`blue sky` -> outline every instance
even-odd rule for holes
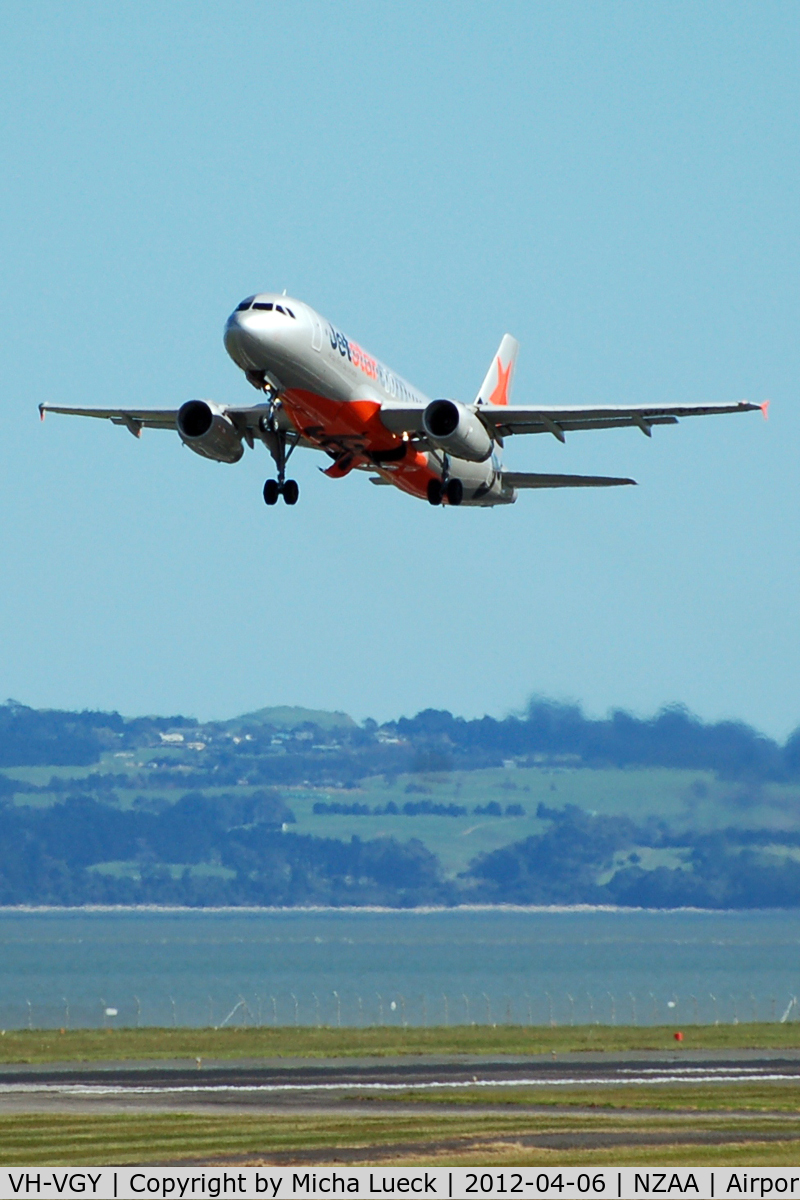
[[[618,705],[642,714],[679,700],[706,718],[739,716],[779,737],[800,724],[800,403],[798,399],[800,9],[794,4],[424,3],[137,3],[0,3],[0,137],[1,369],[0,693],[33,705],[226,716],[267,704],[296,703],[385,718],[435,705],[468,715],[519,710],[532,693],[580,700],[594,714]],[[172,436],[52,417],[38,425],[37,403],[171,406],[197,395],[237,404],[253,394],[222,348],[222,324],[238,299],[254,291],[288,288],[430,394],[471,399],[505,330],[521,340],[516,402],[773,400],[770,414],[682,422],[647,439],[635,430],[509,440],[505,457],[512,468],[632,474],[637,490],[524,494],[514,509],[438,511],[360,478],[334,482],[320,476],[316,455],[299,456],[300,505],[266,510],[259,493],[271,463],[263,450],[234,467],[203,462]]]

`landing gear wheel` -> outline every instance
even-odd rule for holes
[[[445,493],[449,505],[454,506],[459,506],[463,500],[463,485],[461,480],[457,478],[451,478],[446,485]]]
[[[279,498],[280,490],[278,482],[272,479],[268,479],[265,483],[263,491],[264,501],[268,506],[272,506],[276,504]]]
[[[429,503],[433,506],[437,506],[441,505],[443,492],[442,484],[439,479],[434,478],[429,481],[427,487],[427,498]]]
[[[295,480],[289,479],[284,484],[282,489],[284,502],[288,505],[295,505],[299,497],[299,486]]]

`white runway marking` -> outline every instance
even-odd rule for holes
[[[744,1083],[757,1079],[767,1082],[799,1082],[799,1075],[778,1072],[762,1073],[756,1067],[732,1071],[721,1068],[679,1068],[673,1071],[646,1070],[614,1077],[577,1077],[450,1080],[394,1083],[376,1082],[289,1083],[257,1084],[138,1085],[72,1084],[0,1084],[0,1095],[29,1094],[98,1097],[177,1095],[270,1094],[330,1092],[403,1092],[425,1090],[466,1090],[480,1088],[600,1087],[663,1084]]]

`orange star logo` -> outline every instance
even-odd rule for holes
[[[504,369],[498,355],[497,361],[498,381],[488,401],[490,405],[508,406],[508,390],[512,366],[512,362]]]

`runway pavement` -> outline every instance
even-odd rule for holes
[[[558,1088],[565,1089],[679,1085],[683,1087],[751,1083],[800,1083],[800,1052],[691,1052],[681,1051],[670,1054],[576,1054],[563,1056],[426,1058],[410,1059],[209,1061],[150,1063],[58,1064],[0,1067],[0,1112],[204,1111],[255,1112],[355,1110],[363,1100],[373,1113],[381,1099],[392,1100],[392,1111],[398,1111],[396,1102],[407,1090],[439,1090],[456,1094],[465,1090]]]

